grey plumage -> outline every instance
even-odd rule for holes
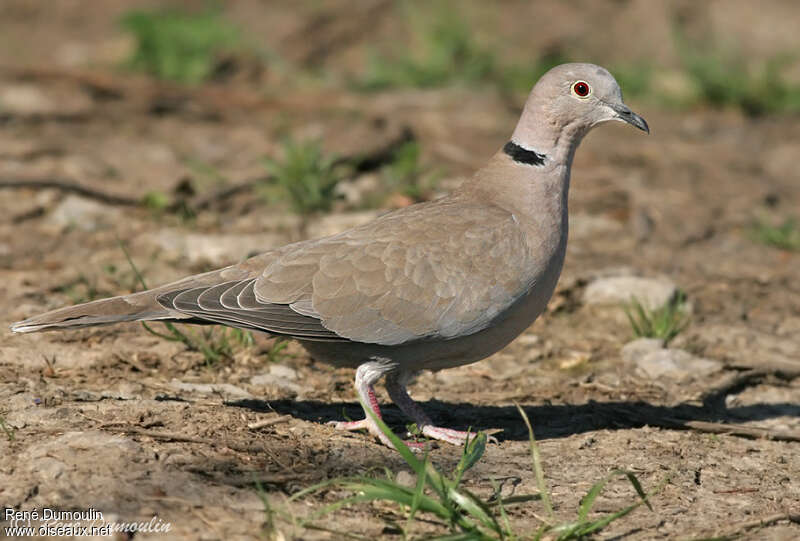
[[[369,223],[333,236],[291,244],[266,252],[237,265],[191,277],[152,290],[52,311],[12,325],[14,332],[34,332],[138,320],[200,320],[292,337],[300,341],[316,358],[341,365],[357,367],[356,388],[367,404],[373,400],[372,385],[385,374],[391,398],[422,427],[427,435],[459,444],[464,434],[434,426],[404,391],[409,374],[422,369],[438,369],[476,361],[500,349],[522,332],[543,311],[555,287],[564,259],[567,236],[567,198],[572,157],[582,137],[595,125],[617,119],[648,131],[647,123],[623,104],[620,89],[608,71],[590,64],[566,64],[549,71],[533,89],[509,144],[459,189],[444,198],[394,211]],[[368,418],[360,423],[341,423],[340,428],[365,427],[388,444]]]

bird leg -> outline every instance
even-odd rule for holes
[[[382,419],[380,408],[374,392],[374,385],[386,372],[385,364],[378,362],[370,362],[360,365],[356,371],[355,387],[360,399],[377,417]],[[387,447],[394,448],[391,442],[365,410],[365,418],[358,421],[333,421],[329,423],[336,429],[351,431],[363,429],[367,429],[369,433],[376,437]]]
[[[395,372],[386,376],[386,389],[391,399],[409,418],[413,420],[424,435],[432,439],[444,441],[456,445],[464,445],[467,439],[473,439],[478,435],[475,433],[434,426],[432,421],[419,405],[407,393],[406,386],[411,374],[407,372]]]

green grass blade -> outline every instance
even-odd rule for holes
[[[597,497],[611,478],[613,478],[613,475],[609,475],[593,485],[587,493],[581,500],[579,508],[579,515],[578,522],[584,522],[588,519],[588,515]]]
[[[384,421],[380,418],[359,398],[359,399],[366,414],[375,421],[379,428],[390,441],[401,456],[418,476],[425,476],[430,487],[434,489],[442,500],[446,502],[448,485],[446,480],[442,474],[436,470],[429,461],[425,462],[419,460],[411,449],[386,425]]]
[[[424,468],[422,474],[418,475],[417,482],[413,495],[412,501],[409,512],[409,515],[406,522],[406,529],[409,528],[419,507],[422,500],[427,479],[427,473]],[[428,461],[427,452],[424,458],[424,462]]]
[[[617,469],[613,471],[600,481],[593,485],[581,501],[579,509],[579,522],[584,522],[588,519],[588,515],[596,499],[605,487],[608,482],[614,478],[620,476],[625,476],[631,483],[639,496],[646,505],[652,510],[652,508],[647,500],[647,497],[635,475],[631,472]]]
[[[528,430],[532,461],[538,489],[540,492],[542,502],[548,515],[552,519],[554,516],[550,495],[545,482],[540,453],[530,421],[527,415],[519,404],[515,403],[516,406],[525,423]]]
[[[649,498],[653,494],[660,492],[669,480],[668,476],[649,494],[645,493],[637,477],[633,473],[626,470],[614,470],[602,480],[593,486],[581,502],[578,522],[570,525],[570,529],[564,531],[559,539],[579,538],[599,531],[612,522],[628,514],[643,504],[653,511]],[[636,502],[614,513],[593,521],[588,521],[588,514],[597,497],[608,482],[613,478],[620,475],[625,476],[633,486],[640,499]]]
[[[328,487],[333,486],[346,480],[352,480],[352,478],[338,478],[334,479],[331,479],[314,484],[293,494],[286,499],[289,502],[299,499]]]
[[[13,442],[15,439],[15,431],[11,428],[7,426],[4,418],[0,415],[0,427],[7,437],[8,441]]]
[[[617,474],[622,474],[626,476],[634,488],[644,504],[647,506],[650,511],[654,511],[650,503],[649,503],[647,494],[644,491],[637,477],[632,472],[624,470],[616,470]]]
[[[428,538],[425,539],[428,541],[492,541],[492,538],[487,536],[480,532],[473,531],[471,532],[464,532]]]
[[[506,512],[504,502],[501,493],[501,487],[492,479],[491,483],[496,497],[496,501],[487,504],[487,506],[496,506],[499,511],[503,529],[501,532],[501,538],[507,537],[511,541],[516,541],[516,537],[512,531],[512,529],[509,518]]]
[[[451,488],[449,492],[449,499],[454,502],[470,516],[482,523],[484,526],[497,533],[501,533],[502,529],[488,507],[475,496],[468,491]]]
[[[427,462],[426,467],[426,471],[428,480],[428,484],[439,496],[444,501],[448,501],[448,491],[452,483],[445,478],[435,467],[431,462]]]
[[[418,476],[424,475],[426,470],[426,466],[425,462],[421,461],[415,456],[413,451],[389,428],[381,418],[377,416],[369,406],[359,397],[359,400],[365,412],[377,425],[382,432],[387,437],[404,460]]]
[[[465,472],[474,466],[481,458],[485,452],[488,439],[487,435],[481,431],[473,440],[468,439],[465,443],[462,456],[456,468],[452,485],[458,487]],[[468,428],[468,433],[471,431]]]

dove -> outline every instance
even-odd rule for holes
[[[387,213],[366,224],[335,235],[274,248],[235,265],[189,277],[149,290],[54,310],[11,325],[15,333],[68,329],[130,321],[167,321],[214,323],[296,339],[315,360],[355,369],[355,389],[363,405],[381,417],[374,387],[383,377],[390,399],[430,438],[460,445],[473,434],[436,425],[407,392],[408,381],[421,370],[439,370],[479,361],[502,349],[530,326],[544,310],[555,289],[565,258],[568,233],[568,195],[573,157],[582,139],[594,126],[619,120],[649,133],[647,122],[625,105],[619,85],[606,69],[585,62],[559,65],[545,73],[531,90],[512,136],[484,167],[447,196]],[[347,430],[365,429],[384,444],[393,447],[369,414],[362,421],[334,422],[335,428]]]

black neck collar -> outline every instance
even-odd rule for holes
[[[545,164],[544,163],[546,156],[538,153],[532,150],[526,149],[511,141],[508,141],[503,148],[503,152],[512,158],[516,162],[524,164],[537,166]]]

